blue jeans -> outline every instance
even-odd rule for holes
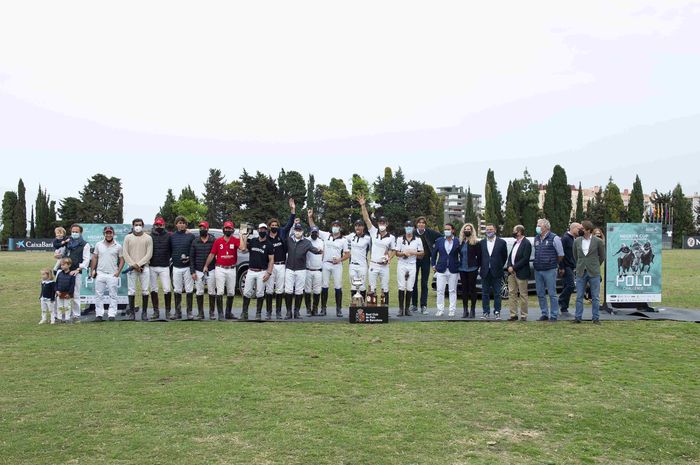
[[[577,290],[575,283],[574,277],[574,273],[573,269],[568,267],[563,267],[564,273],[562,277],[563,284],[563,288],[559,297],[559,307],[561,311],[568,310],[572,293]]]
[[[482,287],[482,312],[487,315],[490,314],[490,294],[492,290],[494,294],[494,313],[501,313],[501,299],[502,277],[496,278],[489,272],[486,277],[482,277],[481,283]]]
[[[599,276],[590,276],[586,271],[583,277],[577,277],[576,280],[577,295],[576,300],[576,307],[575,318],[579,321],[582,317],[584,307],[583,303],[587,282],[590,287],[592,306],[592,318],[594,321],[599,320],[599,301],[601,280]]]
[[[558,298],[556,290],[557,268],[552,268],[554,269],[539,271],[535,270],[536,290],[542,316],[546,316],[553,320],[558,319]],[[547,308],[546,292],[549,294],[550,305],[550,309]]]

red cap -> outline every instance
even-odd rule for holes
[[[229,228],[233,229],[234,227],[234,223],[230,221],[226,221],[225,223],[224,221],[223,228],[231,227]]]
[[[157,225],[164,225],[165,223],[164,219],[162,217],[158,217],[160,218],[155,219],[154,224]]]
[[[208,222],[204,221],[202,221],[199,223],[199,227],[205,227],[203,228],[209,229],[209,225]]]

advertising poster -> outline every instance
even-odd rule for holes
[[[81,304],[95,304],[95,290],[94,281],[86,272],[79,275],[81,279]],[[107,224],[82,224],[83,228],[83,237],[90,245],[92,250],[94,250],[95,244],[103,239],[103,229]],[[110,224],[114,229],[114,239],[122,246],[125,236],[131,232],[132,224]],[[126,274],[121,274],[119,281],[117,304],[128,304],[128,293],[127,278]],[[126,269],[126,263],[123,268]]]
[[[658,223],[609,223],[607,227],[606,242],[606,302],[611,303],[637,303],[660,302],[662,291],[662,226]]]

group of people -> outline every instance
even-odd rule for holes
[[[431,268],[436,275],[437,317],[445,313],[445,289],[448,293],[448,316],[455,316],[458,278],[462,283],[463,318],[476,318],[477,278],[482,280],[482,319],[490,319],[492,295],[494,319],[501,320],[501,291],[506,274],[509,289],[510,321],[528,320],[527,298],[531,253],[534,246],[534,273],[542,320],[556,322],[560,311],[567,311],[572,292],[577,291],[575,322],[581,321],[585,291],[590,288],[594,322],[599,322],[600,267],[605,258],[604,240],[597,236],[590,222],[572,223],[568,232],[560,237],[551,232],[547,219],[538,219],[534,244],[530,243],[522,224],[512,230],[514,242],[510,251],[493,224],[486,225],[484,238],[479,239],[477,229],[470,223],[464,225],[458,235],[451,223],[445,223],[442,234],[428,228],[425,217],[405,221],[401,235],[391,235],[387,219],[381,215],[372,222],[364,196],[358,198],[362,216],[353,225],[354,231],[344,235],[341,221],[332,221],[330,231],[322,231],[315,225],[313,209],[307,210],[309,236],[296,215],[294,199],[289,200],[291,215],[284,227],[276,217],[257,225],[257,238],[242,231],[238,238],[234,236],[234,222],[223,223],[223,237],[214,238],[206,221],[199,222],[199,237],[187,231],[187,220],[179,215],[175,220],[175,232],[168,232],[163,217],[156,217],[150,235],[144,231],[144,221],[139,218],[132,220],[132,230],[121,244],[116,243],[112,226],[104,226],[104,239],[96,244],[93,252],[82,236],[82,226],[71,225],[69,239],[62,228],[57,228],[54,249],[58,261],[55,268],[42,270],[41,300],[42,318],[40,322],[80,321],[80,274],[88,272],[95,285],[96,321],[105,321],[104,306],[108,303],[107,320],[115,321],[119,278],[125,272],[128,282],[127,318],[135,320],[137,283],[141,293],[141,320],[148,320],[149,297],[153,308],[151,320],[160,320],[159,283],[163,293],[164,318],[183,319],[183,293],[185,297],[184,317],[189,320],[205,319],[204,296],[206,287],[210,320],[249,319],[250,300],[256,299],[255,319],[272,318],[273,308],[277,319],[299,319],[303,300],[308,316],[326,316],[331,279],[334,287],[337,318],[343,316],[343,261],[349,261],[349,280],[364,299],[389,306],[390,263],[397,258],[398,317],[409,316],[415,311],[427,315],[428,279]],[[236,316],[233,309],[239,251],[248,251],[249,258],[240,317]],[[558,275],[565,284],[562,293],[557,295],[556,284]],[[196,296],[197,314],[192,312]],[[281,316],[284,301],[287,314]]]

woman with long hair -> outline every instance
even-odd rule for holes
[[[466,223],[462,228],[460,232],[460,264],[459,268],[461,284],[461,288],[463,307],[463,313],[462,318],[475,318],[475,309],[477,297],[476,282],[481,261],[481,249],[476,229],[471,223]],[[468,306],[469,302],[472,305]]]

